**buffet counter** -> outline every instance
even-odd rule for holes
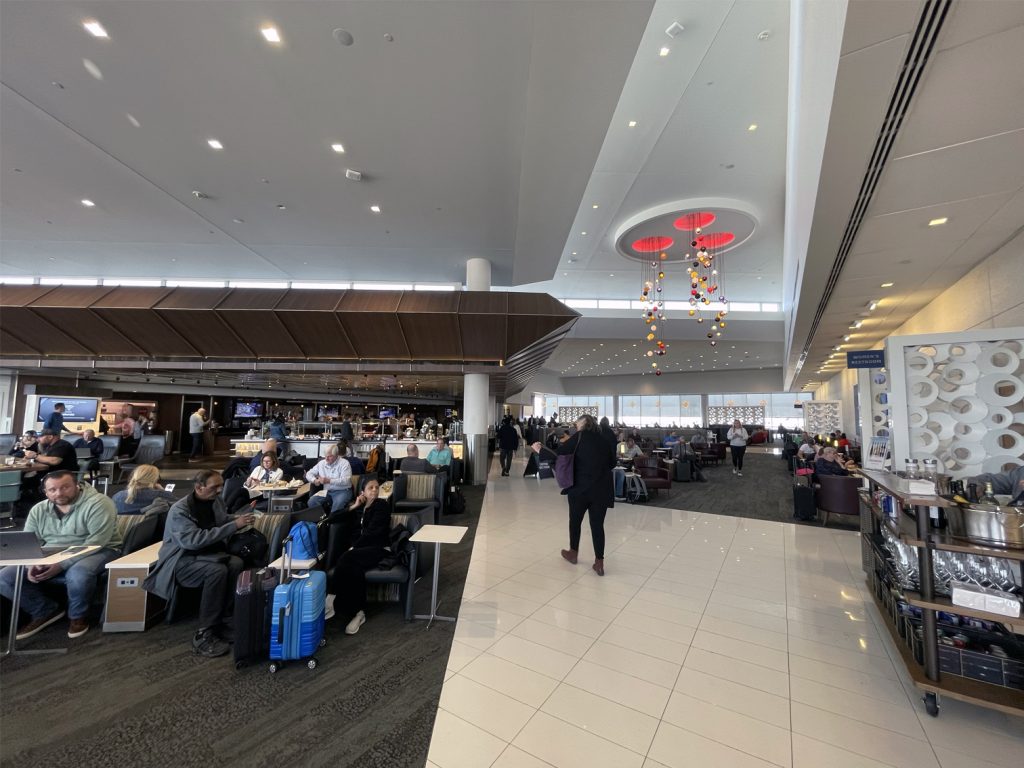
[[[316,458],[321,457],[329,445],[337,443],[337,438],[327,439],[316,437],[292,438],[287,441],[288,448],[307,458]],[[407,456],[407,447],[412,444],[418,447],[420,457],[425,458],[431,449],[435,447],[435,441],[400,439],[388,439],[385,445],[387,454],[396,460]],[[263,439],[232,439],[233,455],[250,457],[260,452],[263,444]],[[380,441],[359,440],[352,443],[352,448],[356,455],[366,458],[375,446],[379,445]],[[454,458],[463,459],[463,446],[461,441],[454,441],[450,445]]]

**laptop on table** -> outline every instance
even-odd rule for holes
[[[66,548],[62,547],[42,547],[37,536],[34,532],[20,531],[16,532],[0,532],[0,560],[16,560],[39,559],[61,552],[74,553],[87,549],[83,546]]]

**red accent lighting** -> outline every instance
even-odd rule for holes
[[[735,240],[735,235],[731,232],[716,232],[703,235],[702,246],[709,248],[720,248],[728,245]]]
[[[695,212],[685,214],[681,216],[674,221],[674,227],[679,230],[686,231],[692,231],[698,228],[704,228],[708,226],[716,220],[716,215],[710,212]]]
[[[665,250],[671,247],[674,243],[673,238],[665,236],[649,236],[637,240],[631,245],[634,251],[642,253],[651,253]]]

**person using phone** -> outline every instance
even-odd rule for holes
[[[360,493],[348,508],[347,514],[356,516],[353,543],[342,555],[333,570],[333,578],[328,590],[328,607],[325,618],[332,618],[336,611],[349,620],[344,633],[354,636],[365,622],[366,592],[365,573],[375,567],[390,550],[391,507],[388,502],[379,498],[380,483],[376,477],[370,477],[364,480]]]
[[[231,518],[226,511],[222,494],[224,482],[219,472],[211,470],[202,470],[194,476],[192,493],[174,504],[169,511],[163,540],[154,569],[143,583],[143,588],[168,601],[178,586],[202,588],[199,627],[192,639],[193,653],[210,658],[225,655],[234,636],[227,620],[233,604],[233,590],[238,575],[244,567],[242,559],[227,554],[225,544],[232,535],[255,521],[255,516],[247,512]]]

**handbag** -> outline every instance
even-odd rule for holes
[[[225,548],[228,554],[238,557],[245,563],[246,567],[253,567],[261,564],[265,564],[269,547],[266,537],[260,531],[253,528],[249,528],[235,533],[226,541]]]
[[[559,455],[556,460],[554,472],[556,480],[560,488],[566,490],[574,486],[574,460],[576,452],[582,439],[582,433],[580,433],[572,454]]]

